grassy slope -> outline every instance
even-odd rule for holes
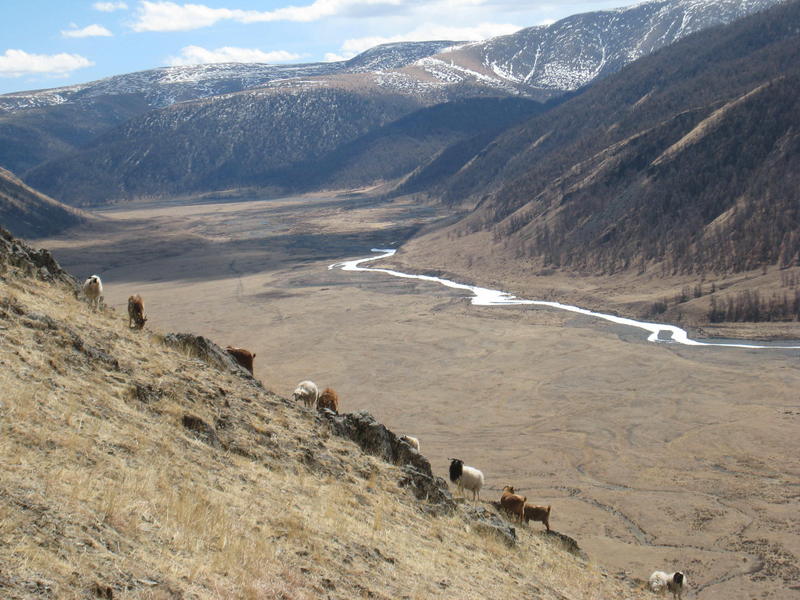
[[[0,598],[84,598],[90,595],[119,598],[494,598],[522,592],[529,598],[640,598],[645,594],[635,585],[609,577],[599,568],[569,554],[534,527],[521,529],[515,549],[470,528],[459,514],[430,517],[408,491],[397,486],[400,469],[365,454],[354,443],[334,436],[316,415],[269,392],[250,379],[217,370],[187,354],[165,347],[159,333],[128,331],[127,320],[111,312],[92,312],[65,287],[31,279],[0,263],[0,471]],[[187,414],[214,426],[219,443],[208,444],[182,425]]]

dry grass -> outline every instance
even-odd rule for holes
[[[110,312],[93,312],[60,289],[29,280],[9,278],[0,284],[0,471],[0,595],[4,598],[84,598],[91,595],[119,598],[493,598],[513,593],[539,598],[637,598],[642,593],[567,554],[535,530],[521,530],[519,546],[509,549],[497,539],[474,532],[458,514],[438,518],[427,516],[408,492],[398,487],[399,470],[361,452],[353,443],[332,436],[314,415],[234,375],[221,373],[186,355],[163,347],[157,334],[127,330],[125,319]],[[181,425],[187,413],[213,425],[221,443],[210,446]],[[143,399],[134,392],[137,384],[153,392]]]

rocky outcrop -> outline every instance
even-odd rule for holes
[[[185,414],[182,418],[182,423],[183,427],[190,431],[196,438],[213,447],[220,447],[220,441],[214,428],[199,417],[189,414]]]
[[[589,561],[589,558],[585,551],[579,547],[578,542],[573,538],[564,534],[552,530],[544,532],[544,535],[555,540],[567,551],[585,561]]]
[[[77,291],[77,284],[75,279],[61,267],[48,250],[44,249],[35,249],[16,238],[5,228],[0,227],[0,276],[4,276],[10,272],[17,272],[29,277],[33,276],[44,281],[63,283]]]
[[[240,366],[228,352],[207,338],[189,333],[170,333],[164,336],[163,342],[166,346],[186,352],[191,356],[202,360],[220,371],[231,372],[251,380],[256,384],[260,385],[247,370]]]
[[[451,512],[456,507],[445,480],[433,474],[430,463],[426,458],[382,424],[376,421],[372,415],[365,411],[342,414],[337,414],[324,409],[320,414],[322,419],[326,420],[335,434],[352,440],[366,452],[393,464],[402,466],[403,474],[400,485],[411,489],[416,498],[425,502],[424,509],[428,512],[436,513]]]
[[[466,519],[474,530],[484,534],[494,535],[500,538],[506,544],[511,547],[515,545],[517,540],[515,527],[511,525],[497,514],[482,506],[473,505],[462,508]]]

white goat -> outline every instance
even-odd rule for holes
[[[464,496],[464,488],[473,492],[473,501],[480,499],[479,493],[484,483],[484,476],[481,471],[473,467],[464,465],[462,460],[458,459],[450,459],[451,463],[449,473],[451,482],[457,483],[460,493]]]
[[[654,571],[649,579],[649,586],[652,591],[662,595],[668,590],[672,592],[674,598],[681,600],[681,596],[683,588],[686,583],[686,576],[680,571],[669,574],[662,571]]]
[[[100,308],[101,300],[102,300],[103,288],[100,277],[96,275],[92,275],[83,283],[83,292],[90,306],[96,309]]]
[[[398,438],[402,441],[406,442],[410,446],[415,449],[419,452],[420,448],[419,440],[414,437],[406,435],[402,435]]]
[[[319,390],[317,385],[313,381],[305,380],[298,384],[293,393],[293,399],[296,401],[302,399],[307,409],[308,408],[312,408],[316,403],[319,397]]]

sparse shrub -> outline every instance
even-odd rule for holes
[[[665,313],[668,307],[666,300],[662,300],[653,303],[650,310],[650,315],[657,315]]]

